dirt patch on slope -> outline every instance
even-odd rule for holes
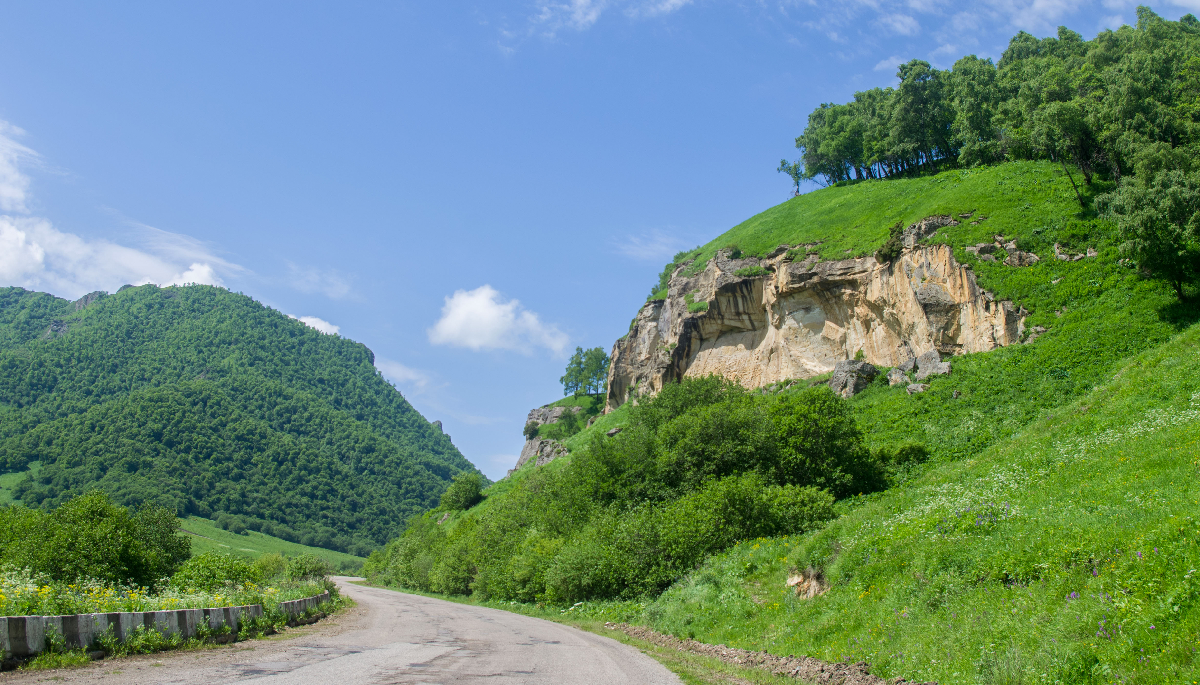
[[[815,658],[791,656],[781,657],[762,651],[752,651],[704,643],[689,639],[680,639],[643,627],[611,622],[604,624],[606,628],[623,632],[631,636],[664,647],[719,659],[723,662],[740,666],[762,668],[776,675],[790,677],[816,685],[938,685],[934,683],[919,683],[902,678],[884,679],[869,673],[866,662],[853,663],[827,662]]]

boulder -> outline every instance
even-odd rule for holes
[[[1036,254],[1013,249],[1009,252],[1008,257],[1004,260],[1004,264],[1011,267],[1019,267],[1030,266],[1039,262],[1041,260]]]
[[[912,373],[916,367],[916,358],[910,356],[895,367],[905,373]]]
[[[878,371],[872,364],[859,360],[844,360],[836,363],[834,372],[828,384],[835,393],[847,398],[865,389],[878,375]]]
[[[949,362],[942,362],[939,354],[936,350],[932,350],[921,355],[917,361],[917,366],[918,370],[915,376],[915,381],[921,381],[932,375],[949,375],[951,372],[951,366]]]
[[[901,384],[908,384],[908,379],[907,374],[898,367],[894,367],[889,371],[886,377],[890,386],[893,386]]]
[[[606,436],[613,437],[618,434],[622,431],[622,427],[616,427],[606,432]]]
[[[918,393],[922,393],[927,390],[929,386],[928,384],[915,383],[907,386],[906,390],[909,395],[912,395]]]

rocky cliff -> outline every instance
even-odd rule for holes
[[[722,250],[700,270],[690,274],[692,264],[680,264],[670,280],[667,299],[646,302],[626,335],[613,346],[605,411],[616,409],[632,395],[655,393],[667,382],[686,376],[721,375],[753,388],[788,379],[805,378],[833,371],[837,362],[861,356],[872,365],[893,366],[933,350],[944,356],[989,350],[1017,342],[1023,332],[1023,312],[978,287],[972,269],[955,261],[950,247],[920,242],[944,226],[957,225],[949,216],[927,218],[908,227],[903,234],[903,251],[888,264],[866,257],[824,262],[808,250],[816,245],[782,246],[764,258],[734,258],[730,250]]]

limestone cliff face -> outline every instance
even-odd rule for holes
[[[665,383],[686,376],[721,375],[753,388],[788,379],[809,377],[832,371],[837,361],[854,358],[860,350],[869,363],[890,367],[934,349],[943,355],[985,351],[1017,342],[1023,330],[1024,313],[977,287],[973,270],[955,261],[951,249],[942,245],[920,245],[919,240],[942,226],[954,224],[949,217],[930,217],[905,231],[905,248],[892,263],[882,264],[872,257],[820,262],[814,253],[801,260],[787,258],[787,245],[765,258],[732,259],[724,249],[698,273],[684,277],[685,265],[677,269],[670,282],[667,299],[644,304],[627,335],[615,344],[611,354],[606,411],[612,411],[633,395],[656,393]],[[768,270],[765,275],[742,277],[733,272],[754,265]],[[707,311],[689,312],[687,300],[707,303]]]

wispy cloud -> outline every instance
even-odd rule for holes
[[[336,335],[340,330],[340,326],[334,324],[315,316],[296,316],[288,314],[288,316],[299,321],[312,328],[322,333],[330,335]]]
[[[0,285],[15,285],[49,292],[72,299],[94,290],[115,290],[123,284],[143,284],[174,285],[192,283],[223,285],[222,275],[244,271],[243,267],[216,256],[202,241],[135,222],[128,222],[139,231],[143,244],[136,249],[103,240],[91,240],[56,229],[48,219],[29,215],[30,179],[21,166],[41,163],[36,152],[15,141],[13,137],[24,135],[23,130],[0,120],[0,211],[7,212],[0,215]]]
[[[874,71],[895,71],[897,68],[903,61],[899,56],[892,56],[879,61],[874,67]]]
[[[396,361],[377,356],[375,360],[375,366],[387,379],[398,385],[405,385],[412,386],[418,389],[423,389],[430,381],[429,375],[422,371],[411,368]]]
[[[535,11],[528,17],[528,31],[501,30],[502,38],[508,41],[518,41],[530,35],[540,35],[553,38],[563,30],[584,31],[596,24],[605,13],[611,10],[618,10],[629,19],[646,19],[671,14],[690,4],[693,0],[539,0],[535,5]],[[501,49],[509,53],[513,50],[512,46],[501,43]]]
[[[339,299],[348,296],[352,289],[348,277],[335,270],[318,268],[298,265],[289,261],[287,263],[289,284],[298,291],[308,294],[320,293],[332,299]]]
[[[487,284],[473,290],[459,290],[445,299],[441,318],[427,332],[431,344],[461,347],[473,350],[511,350],[529,354],[537,348],[544,348],[561,355],[569,340],[555,325],[543,323],[537,314],[523,308],[517,299],[504,301],[500,293]]]
[[[915,18],[909,15],[896,13],[891,13],[877,17],[876,24],[888,31],[899,35],[912,36],[918,34],[920,30],[920,25]]]
[[[681,239],[658,230],[652,230],[642,234],[627,236],[623,241],[615,244],[615,249],[619,254],[633,259],[647,261],[659,261],[671,257],[682,249],[686,249],[686,243]]]
[[[9,212],[27,213],[26,200],[28,196],[30,182],[29,177],[21,171],[20,165],[25,162],[39,159],[34,151],[15,141],[13,137],[19,137],[25,134],[24,130],[0,120],[0,211]]]

